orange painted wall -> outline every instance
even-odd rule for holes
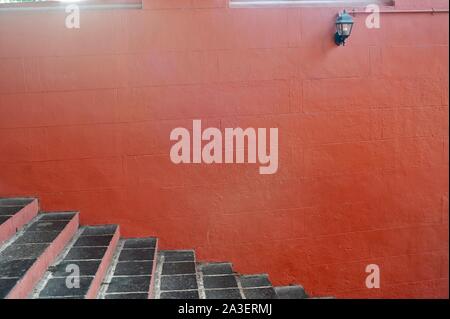
[[[381,30],[366,30],[363,16],[357,16],[355,31],[345,48],[332,44],[333,24],[337,8],[228,9],[224,0],[144,0],[144,10],[82,11],[80,30],[65,29],[63,12],[0,13],[0,195],[37,195],[44,210],[81,210],[81,223],[120,223],[124,235],[159,235],[163,248],[196,248],[200,260],[231,260],[240,272],[268,272],[275,284],[301,283],[314,295],[334,295],[340,297],[448,297],[448,111],[448,14],[383,14]],[[259,175],[255,165],[174,165],[169,160],[169,131],[178,126],[191,127],[193,119],[202,119],[204,124],[219,127],[279,127],[280,142],[280,168],[276,175]],[[381,290],[365,289],[365,266],[371,262],[381,265]],[[448,1],[397,1],[398,9],[448,7]]]

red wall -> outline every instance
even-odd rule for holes
[[[159,235],[163,248],[196,248],[200,260],[231,260],[240,272],[268,272],[276,284],[302,283],[311,294],[344,297],[448,297],[448,34],[448,14],[383,14],[381,30],[369,30],[364,27],[364,16],[357,16],[355,29],[346,47],[337,47],[332,43],[333,23],[338,8],[312,8],[228,9],[224,0],[145,0],[144,10],[82,11],[80,30],[65,29],[63,12],[0,13],[0,195],[37,195],[44,210],[80,209],[83,223],[120,223],[124,235]],[[178,126],[191,127],[193,118],[215,127],[279,127],[280,166],[276,175],[259,175],[256,165],[173,165],[169,157],[169,131]],[[365,266],[373,262],[381,266],[381,289],[365,289]],[[448,1],[398,1],[399,8],[448,7]]]

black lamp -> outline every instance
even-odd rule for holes
[[[351,35],[351,34],[354,22],[353,23],[353,18],[345,11],[347,10],[343,10],[343,12],[339,13],[339,14],[336,21],[336,26],[335,41],[336,45],[340,46],[343,45],[344,47],[346,39]]]

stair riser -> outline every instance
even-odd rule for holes
[[[79,225],[78,213],[66,226],[63,230],[44,252],[36,261],[31,268],[27,271],[23,277],[11,291],[6,298],[9,299],[23,299],[28,297],[31,293],[34,287],[39,281],[45,273],[47,269],[71,239],[77,232]]]
[[[92,282],[90,287],[84,299],[96,299],[100,288],[106,274],[109,266],[111,262],[119,240],[120,238],[120,231],[119,227],[118,227],[103,258],[101,263],[95,276],[95,278]]]
[[[154,256],[153,261],[153,265],[151,278],[149,294],[149,299],[153,299],[155,298],[155,294],[154,281],[157,265],[157,257],[159,241],[158,239],[156,242]]]
[[[39,208],[38,200],[36,199],[29,204],[23,208],[8,220],[4,223],[0,225],[0,244],[12,237],[17,231],[19,229],[29,222],[37,215]]]

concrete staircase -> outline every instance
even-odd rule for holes
[[[232,264],[227,262],[215,263],[202,263],[197,261],[193,250],[158,250],[158,240],[154,238],[121,238],[119,225],[79,226],[79,212],[40,212],[37,198],[0,198],[0,299],[22,299],[26,298],[39,299],[302,299],[309,298],[302,286],[273,287],[267,274],[243,275],[234,272]]]

